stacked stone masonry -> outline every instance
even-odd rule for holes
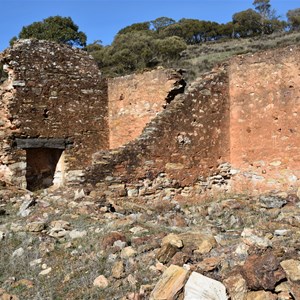
[[[298,118],[300,98],[300,47],[296,46],[235,57],[226,63],[203,75],[186,88],[181,73],[170,70],[159,69],[148,72],[107,80],[102,78],[92,58],[80,50],[48,42],[23,40],[4,52],[1,59],[9,76],[1,86],[0,129],[1,140],[0,149],[0,176],[24,187],[29,170],[27,165],[35,156],[44,161],[47,155],[64,161],[48,164],[58,164],[65,183],[73,184],[85,180],[86,184],[115,187],[122,194],[139,195],[153,189],[176,189],[183,193],[192,190],[202,193],[208,190],[231,190],[252,192],[285,189],[295,190],[299,185],[300,171]],[[55,154],[51,149],[54,144],[63,146],[55,148]],[[43,145],[37,154],[36,145]],[[37,169],[43,169],[40,163]]]
[[[66,141],[63,166],[66,173],[65,180],[79,180],[83,169],[91,163],[91,157],[94,152],[101,149],[108,149],[107,100],[107,88],[106,81],[99,76],[99,70],[93,59],[80,50],[50,42],[31,40],[24,40],[14,44],[14,46],[2,53],[2,61],[4,68],[8,73],[8,78],[3,84],[0,91],[1,95],[1,131],[2,138],[0,148],[0,156],[1,174],[5,179],[25,187],[26,159],[26,150],[18,147],[15,142],[16,138],[23,139],[31,139],[35,138],[44,139],[62,139]],[[40,172],[48,171],[42,166]]]
[[[93,183],[110,175],[123,182],[131,182],[142,179],[154,179],[158,174],[162,173],[175,182],[181,181],[181,185],[190,185],[201,175],[208,175],[215,172],[219,164],[229,159],[229,134],[228,130],[229,122],[228,89],[228,84],[225,67],[217,72],[204,76],[188,90],[186,94],[177,96],[169,105],[167,109],[158,114],[145,128],[140,137],[127,144],[123,147],[109,153],[100,152],[94,155],[94,163],[88,175],[88,179]]]

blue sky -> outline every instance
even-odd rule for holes
[[[252,0],[141,0],[0,0],[0,51],[8,47],[10,38],[17,35],[23,27],[36,21],[40,21],[50,16],[60,15],[65,17],[70,16],[79,27],[79,30],[85,32],[88,38],[88,43],[98,40],[102,40],[104,45],[110,44],[114,36],[120,29],[137,22],[149,21],[164,16],[172,18],[177,21],[181,18],[193,18],[214,21],[221,23],[225,23],[231,20],[232,15],[237,12],[253,7]],[[285,17],[286,12],[290,9],[299,8],[300,4],[299,0],[271,0],[272,7],[276,10],[278,15]]]

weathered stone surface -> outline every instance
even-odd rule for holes
[[[130,246],[128,247],[126,247],[122,249],[121,253],[121,257],[125,259],[127,259],[133,256],[137,253],[136,250],[135,250]]]
[[[26,161],[26,151],[36,149],[47,149],[52,148],[65,150],[65,162],[63,172],[67,173],[72,170],[82,169],[91,163],[92,155],[96,150],[108,149],[108,127],[107,118],[108,112],[107,83],[99,74],[99,70],[94,60],[84,51],[61,44],[57,44],[49,41],[31,40],[20,40],[2,53],[1,58],[5,60],[6,70],[9,74],[8,79],[4,82],[5,88],[0,89],[1,98],[5,101],[0,107],[1,120],[5,122],[4,132],[5,138],[0,140],[0,152],[9,171],[0,171],[0,177],[4,176],[7,180],[26,187],[25,175],[26,171],[26,165],[16,167],[11,161],[22,163]],[[42,174],[43,167],[38,168],[37,173]],[[82,94],[82,90],[94,92]],[[11,151],[3,151],[6,145]],[[71,147],[66,146],[70,143]]]
[[[68,141],[64,139],[55,139],[39,138],[23,139],[17,138],[15,141],[16,145],[19,149],[38,148],[49,148],[64,149],[67,147]]]
[[[243,238],[244,243],[248,245],[249,246],[256,246],[262,248],[266,248],[271,246],[272,244],[272,242],[266,237],[264,237],[258,236],[258,232],[256,230],[248,228],[245,228],[241,234],[241,235]]]
[[[49,274],[52,270],[52,269],[53,268],[49,267],[45,269],[40,272],[39,275],[43,275],[44,276]]]
[[[164,300],[162,299],[170,300],[175,299],[175,297],[180,291],[183,287],[185,281],[188,275],[188,271],[181,267],[174,265],[172,265],[168,268],[167,268],[156,285],[150,296],[150,300]]]
[[[207,277],[193,271],[185,285],[184,290],[184,300],[204,299],[227,300],[228,298],[226,294],[226,289],[224,285],[220,282]]]
[[[71,239],[83,238],[83,237],[87,235],[87,231],[85,230],[79,231],[81,230],[73,230],[69,232],[69,235]]]
[[[254,291],[256,292],[251,292],[247,293],[247,295],[246,300],[276,300],[277,298],[276,294],[272,294],[271,292],[263,291]]]
[[[23,217],[28,216],[30,213],[31,212],[30,207],[34,206],[36,204],[36,200],[29,197],[28,198],[30,199],[25,199],[23,203],[21,205],[19,211],[19,215]]]
[[[164,264],[170,261],[173,256],[174,256],[177,251],[179,251],[178,247],[175,246],[169,243],[165,243],[167,244],[163,244],[159,250],[156,255],[157,260]]]
[[[262,289],[271,290],[275,288],[276,283],[285,278],[285,274],[280,266],[278,259],[274,256],[272,252],[267,253],[260,256],[258,255],[252,255],[247,258],[242,268],[242,274],[246,281],[249,288],[256,290]]]
[[[259,197],[259,200],[262,206],[262,207],[271,208],[280,208],[286,204],[287,202],[288,201],[282,198],[283,197],[268,195],[270,196],[267,196],[263,195]]]
[[[127,241],[126,240],[126,238],[124,234],[120,232],[114,231],[105,235],[102,240],[101,243],[102,248],[107,249],[109,247],[113,246],[114,242],[118,241],[119,240],[123,242]]]
[[[26,225],[26,230],[32,232],[38,232],[42,231],[45,227],[46,226],[45,222],[31,222]]]
[[[29,263],[30,267],[33,267],[42,263],[42,259],[40,258],[38,259],[36,259],[34,260]]]
[[[198,232],[186,232],[188,233],[178,234],[179,238],[183,241],[184,249],[185,250],[189,249],[191,251],[196,251],[196,252],[201,254],[211,252],[209,251],[217,245],[215,238],[212,235],[204,233]]]
[[[4,292],[1,296],[1,300],[19,300],[19,296],[18,298],[16,295],[5,293]]]
[[[124,271],[124,265],[122,261],[118,261],[113,265],[112,272],[112,276],[117,279],[120,279],[124,274],[123,275]]]
[[[175,234],[171,233],[172,234],[169,234],[165,237],[162,239],[162,245],[166,244],[170,244],[178,248],[182,248],[183,247],[183,243],[179,236]]]
[[[33,281],[26,279],[21,279],[19,280],[13,284],[14,287],[33,288],[34,284]]]
[[[55,220],[50,223],[50,227],[54,228],[61,229],[69,230],[71,227],[70,223],[68,221],[60,220]]]
[[[55,220],[50,223],[50,228],[47,233],[48,233],[49,236],[57,238],[61,238],[66,236],[69,232],[70,228],[70,223],[66,221],[62,220]]]
[[[290,259],[289,260],[285,260],[280,263],[281,266],[287,275],[288,279],[292,281],[300,281],[300,260]]]
[[[103,288],[102,289],[106,288],[109,284],[109,283],[107,279],[104,275],[101,275],[96,278],[95,279],[93,283],[93,285],[99,288]]]
[[[288,286],[289,286],[289,290],[292,295],[293,295],[294,299],[300,299],[300,284],[299,282],[295,283],[297,282],[290,282]]]
[[[214,270],[220,263],[222,258],[220,257],[209,257],[204,259],[199,263],[197,265],[198,270],[202,272],[206,272]]]
[[[237,275],[233,275],[225,279],[224,282],[223,282],[227,289],[230,297],[233,300],[245,300],[246,298],[247,291],[247,287],[245,279],[239,274]]]
[[[12,253],[12,257],[20,257],[24,255],[25,251],[22,247],[21,247],[17,249]]]
[[[85,197],[85,194],[83,189],[79,190],[77,190],[75,191],[74,200],[76,200],[81,199]]]
[[[132,274],[130,274],[129,276],[128,274],[127,281],[128,281],[130,285],[135,287],[138,282]]]

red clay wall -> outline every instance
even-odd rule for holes
[[[110,131],[109,140],[110,149],[117,148],[133,140],[139,136],[144,128],[157,114],[163,110],[167,103],[166,99],[170,91],[181,88],[180,80],[182,79],[179,73],[170,70],[158,69],[158,70],[109,79],[108,82],[109,127]]]
[[[300,125],[299,121],[300,113],[300,47],[289,47],[282,49],[278,49],[245,56],[240,56],[232,60],[230,67],[230,100],[231,104],[230,127],[231,144],[230,149],[230,160],[233,168],[239,170],[234,187],[238,189],[258,189],[265,190],[285,188],[299,185],[300,171]]]
[[[144,178],[153,179],[161,172],[167,177],[185,186],[192,184],[200,177],[205,177],[199,181],[209,185],[227,185],[226,190],[255,193],[276,190],[294,190],[299,187],[300,171],[300,127],[299,123],[300,105],[300,47],[295,46],[236,57],[223,69],[201,78],[183,95],[174,100],[169,107],[149,123],[140,137],[124,147],[110,153],[99,153],[94,156],[94,164],[89,173],[90,182],[95,183],[100,182],[107,176],[121,182],[135,182]],[[218,173],[217,166],[227,161],[225,175]],[[231,170],[229,174],[227,169],[231,164]]]

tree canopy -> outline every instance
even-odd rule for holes
[[[298,9],[289,10],[287,13],[287,15],[288,23],[292,30],[300,30],[300,8],[296,8]]]
[[[21,31],[17,37],[12,38],[11,43],[18,38],[23,38],[25,39],[30,38],[34,38],[42,40],[50,40],[55,42],[68,44],[74,46],[82,47],[86,46],[87,37],[84,32],[78,31],[79,28],[73,21],[70,17],[53,16],[45,19],[43,21],[35,22],[27,26],[24,26]]]
[[[114,76],[127,74],[137,70],[153,67],[160,63],[167,63],[178,59],[181,52],[186,49],[187,45],[183,39],[177,36],[161,38],[156,31],[147,28],[140,31],[141,27],[136,25],[126,27],[126,30],[121,30],[115,37],[111,45],[97,49],[94,44],[86,46],[87,51],[94,57],[102,71],[108,75]],[[139,28],[139,30],[135,30],[134,28]]]
[[[115,37],[111,45],[103,47],[101,44],[90,44],[85,48],[93,56],[104,73],[114,76],[127,74],[140,69],[153,67],[159,64],[170,66],[177,61],[181,57],[181,53],[186,49],[188,45],[195,45],[211,41],[212,42],[225,38],[241,38],[269,34],[274,32],[283,30],[286,26],[285,22],[279,20],[271,6],[270,0],[253,0],[254,9],[248,9],[234,14],[231,21],[225,24],[220,24],[216,22],[196,19],[183,18],[178,21],[168,17],[163,16],[150,21],[135,23],[120,30]],[[289,15],[290,24],[293,24],[293,28],[297,28],[297,22],[298,11],[291,11]]]
[[[166,17],[160,17],[156,19],[152,21],[151,20],[151,24],[156,31],[159,31],[164,28],[177,22],[173,19]]]
[[[300,8],[289,10],[287,14],[288,23],[279,19],[269,0],[253,0],[254,9],[249,9],[233,14],[232,20],[224,24],[205,20],[183,18],[178,21],[168,17],[164,16],[148,21],[132,24],[119,30],[110,46],[103,46],[101,40],[97,40],[90,44],[86,45],[87,38],[70,17],[53,16],[27,26],[24,26],[18,36],[13,38],[11,42],[18,38],[32,38],[50,40],[75,46],[81,47],[93,56],[101,69],[108,76],[124,75],[141,69],[154,67],[159,64],[172,67],[180,58],[188,45],[195,45],[208,42],[213,42],[224,39],[253,37],[261,35],[267,35],[277,31],[300,30]]]
[[[236,13],[232,16],[235,32],[241,37],[254,36],[261,33],[261,29],[260,22],[261,18],[259,14],[252,9],[247,9],[249,10],[242,11],[238,13]]]

